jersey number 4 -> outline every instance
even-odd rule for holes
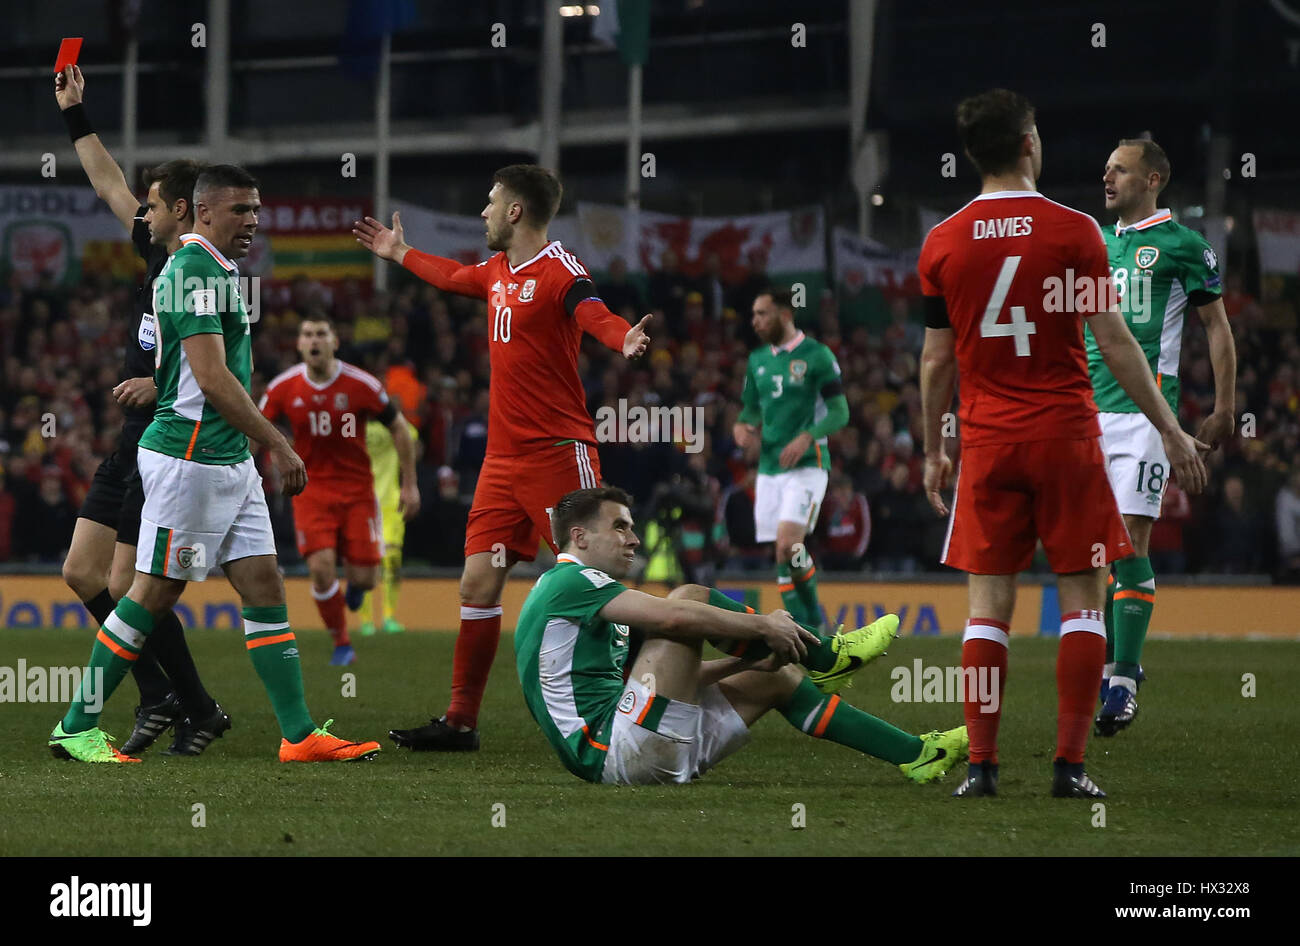
[[[1024,306],[1012,306],[1010,310],[1011,322],[1003,323],[998,321],[1005,301],[1022,257],[1010,256],[1004,260],[980,324],[980,336],[986,338],[1013,337],[1016,357],[1028,357],[1030,353],[1029,336],[1036,334],[1036,324],[1025,318],[1026,310]]]

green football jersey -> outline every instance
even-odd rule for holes
[[[517,670],[528,708],[567,769],[580,778],[599,783],[607,755],[610,729],[623,687],[623,670],[628,654],[629,628],[600,619],[599,610],[627,588],[603,571],[587,566],[571,554],[560,553],[556,565],[540,577],[528,595],[519,616],[514,641]]]
[[[213,465],[231,465],[250,457],[247,437],[228,423],[207,400],[192,373],[182,342],[185,337],[207,333],[223,335],[226,365],[247,391],[252,369],[249,314],[239,293],[237,268],[203,237],[193,233],[181,237],[182,244],[155,280],[154,295],[157,335],[155,354],[155,374],[158,396],[153,420],[140,438],[140,446],[170,456]]]
[[[1164,397],[1177,415],[1180,395],[1179,369],[1184,318],[1193,297],[1202,306],[1221,294],[1221,282],[1216,255],[1202,235],[1173,221],[1170,210],[1158,210],[1153,216],[1126,227],[1103,228],[1112,277],[1115,283],[1122,315],[1143,350]],[[1140,412],[1103,361],[1094,335],[1085,327],[1087,358],[1096,402],[1100,412],[1131,413]]]
[[[761,417],[761,443],[759,473],[773,475],[785,472],[779,462],[781,451],[800,433],[822,420],[827,414],[827,400],[840,393],[841,374],[837,359],[828,347],[799,332],[786,346],[764,345],[749,355],[743,394],[744,415]],[[792,469],[803,467],[831,469],[827,438],[823,436],[812,443]]]

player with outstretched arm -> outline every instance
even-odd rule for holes
[[[584,331],[630,360],[647,350],[646,316],[634,327],[607,309],[582,263],[546,232],[561,200],[561,185],[553,171],[534,165],[512,165],[495,172],[484,211],[487,246],[495,255],[471,267],[406,245],[398,213],[393,215],[391,230],[370,217],[353,225],[357,240],[377,255],[401,265],[441,290],[488,301],[491,382],[487,448],[467,524],[464,568],[460,584],[460,626],[454,653],[451,699],[445,714],[420,727],[389,732],[399,746],[420,750],[473,751],[479,749],[478,712],[501,634],[501,593],[513,564],[534,559],[541,540],[554,548],[549,512],[562,495],[576,488],[596,486],[601,478],[595,431],[578,370],[579,345]]]
[[[169,161],[145,171],[146,203],[141,207],[122,171],[91,126],[83,102],[85,81],[78,66],[69,66],[56,77],[56,99],[80,161],[94,189],[126,229],[137,252],[147,263],[146,275],[135,297],[121,381],[111,392],[123,410],[123,424],[114,453],[100,464],[81,508],[63,567],[63,578],[100,626],[132,583],[144,494],[135,461],[139,439],[151,420],[157,393],[154,377],[155,321],[153,285],[170,255],[180,248],[180,235],[194,229],[192,192],[201,164],[184,158]],[[179,619],[170,610],[160,618],[131,671],[140,692],[135,725],[123,748],[129,755],[149,748],[166,729],[175,728],[174,739],[165,754],[196,756],[231,727],[230,718],[205,689],[188,648]]]

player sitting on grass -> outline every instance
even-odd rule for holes
[[[630,569],[639,540],[634,533],[627,494],[617,488],[601,487],[570,491],[554,507],[553,528],[562,550],[556,565],[539,579],[523,605],[515,636],[517,670],[530,711],[567,769],[587,781],[620,784],[687,783],[747,743],[751,725],[773,708],[804,733],[841,744],[896,764],[914,782],[931,782],[966,757],[966,727],[917,738],[822,691],[793,662],[811,670],[857,669],[884,653],[897,631],[898,619],[892,614],[850,634],[827,639],[799,626],[785,610],[763,616],[715,591],[698,585],[680,586],[664,599],[626,588],[619,581]],[[624,682],[630,625],[644,632],[645,640]],[[700,651],[705,640],[723,642],[735,656],[703,662]],[[836,689],[848,678],[845,673],[827,687]]]

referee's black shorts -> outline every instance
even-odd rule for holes
[[[132,546],[137,545],[144,497],[141,479],[135,462],[136,444],[119,442],[118,449],[98,466],[78,516],[117,530],[117,541]]]

